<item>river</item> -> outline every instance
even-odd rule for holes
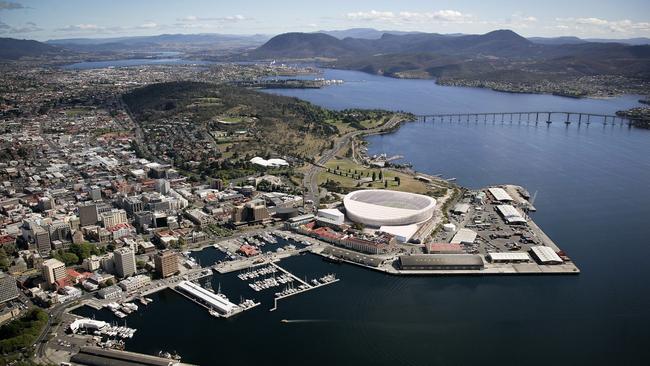
[[[179,351],[186,362],[208,365],[296,364],[331,365],[461,365],[474,364],[579,365],[643,365],[648,361],[650,334],[650,266],[646,262],[650,257],[650,131],[593,123],[589,127],[556,123],[551,125],[415,122],[405,124],[393,133],[368,138],[370,153],[402,154],[418,170],[457,178],[460,185],[475,187],[501,183],[518,183],[537,193],[535,221],[581,267],[581,276],[423,277],[392,277],[352,266],[327,263],[310,254],[281,261],[282,266],[304,275],[336,272],[341,282],[281,301],[278,311],[268,313],[269,303],[229,320],[212,319],[205,311],[169,290],[153,296],[155,303],[127,319],[130,326],[140,329],[126,347],[130,350],[155,354],[160,349]],[[398,80],[349,71],[325,70],[324,78],[346,80],[346,84],[315,90],[273,90],[269,92],[299,97],[329,108],[363,107],[402,110],[420,114],[431,113],[556,110],[610,114],[637,105],[638,95],[601,100],[500,93],[482,89],[443,87],[426,80]],[[231,276],[214,276],[212,284],[227,293],[243,292],[241,281]],[[199,254],[204,266],[217,258],[213,248]],[[113,316],[99,311],[96,317],[111,320]],[[305,320],[281,324],[280,319]],[[94,312],[82,308],[84,316]]]

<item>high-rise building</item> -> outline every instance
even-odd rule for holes
[[[215,189],[221,191],[223,190],[223,180],[217,178],[213,180],[211,185],[213,189]]]
[[[144,203],[137,197],[135,196],[132,196],[124,198],[123,202],[123,206],[126,211],[131,214],[137,213],[143,211],[144,205]]]
[[[15,278],[0,271],[0,304],[18,298],[19,294]]]
[[[155,183],[155,190],[161,194],[165,195],[169,193],[170,189],[171,189],[169,180],[163,179],[157,179]]]
[[[130,276],[135,274],[136,270],[135,253],[131,248],[127,247],[122,247],[117,249],[113,253],[113,258],[115,265],[115,269],[117,276],[122,278]]]
[[[85,203],[87,204],[82,204],[78,207],[80,224],[81,227],[93,225],[97,224],[98,220],[97,206],[93,203]]]
[[[49,236],[50,234],[50,240],[54,241],[55,240],[64,241],[62,242],[70,241],[71,237],[71,232],[70,223],[63,221],[55,221],[48,226]]]
[[[270,217],[268,210],[265,205],[265,201],[257,199],[248,202],[242,206],[237,206],[232,210],[231,218],[234,223],[251,222],[258,222],[266,220]]]
[[[33,236],[36,247],[41,256],[48,257],[51,252],[51,241],[49,232],[42,228],[41,226],[35,225],[33,228]]]
[[[56,259],[52,258],[44,261],[42,265],[42,275],[46,281],[50,285],[66,276],[65,265],[64,263]]]
[[[94,201],[99,201],[102,199],[100,187],[94,185],[90,187],[89,193],[89,197]]]
[[[177,254],[169,250],[165,250],[158,254],[154,258],[155,268],[157,273],[163,278],[169,277],[178,271],[178,259]]]

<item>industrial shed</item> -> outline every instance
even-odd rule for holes
[[[503,188],[493,187],[494,188],[489,188],[488,190],[493,197],[498,201],[503,202],[509,202],[513,201],[513,199]]]
[[[531,252],[533,256],[540,264],[560,264],[564,262],[553,249],[549,247],[545,246],[531,246]]]
[[[335,247],[329,246],[321,252],[332,257],[338,258],[349,261],[372,267],[379,267],[383,263],[383,259],[377,258],[353,251]]]
[[[506,252],[504,253],[498,252],[487,253],[487,259],[492,262],[497,263],[506,263],[527,262],[531,260],[528,254],[523,252]]]
[[[186,365],[174,360],[137,353],[109,349],[105,349],[94,347],[82,347],[78,354],[72,356],[71,361],[76,364],[95,366],[167,366]]]
[[[474,231],[469,229],[463,228],[462,228],[455,234],[451,241],[452,244],[473,244],[476,239],[477,235],[478,234]]]
[[[479,270],[483,269],[484,265],[483,259],[479,255],[465,254],[418,254],[416,255],[407,255],[399,257],[400,268],[404,270]]]
[[[528,221],[519,213],[516,208],[511,205],[498,205],[496,208],[500,214],[508,224],[524,224]]]

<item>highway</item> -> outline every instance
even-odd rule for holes
[[[304,197],[305,201],[313,201],[313,207],[317,208],[319,205],[318,176],[325,164],[330,160],[344,147],[354,138],[361,135],[369,135],[379,133],[393,128],[405,119],[395,114],[391,119],[382,125],[372,129],[352,131],[342,136],[335,140],[333,148],[324,151],[320,158],[313,164],[311,166],[303,178],[303,189],[305,190]]]

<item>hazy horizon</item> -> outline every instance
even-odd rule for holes
[[[171,1],[119,0],[108,3],[77,0],[56,1],[15,0],[0,2],[0,37],[45,40],[72,38],[106,38],[168,34],[190,34],[275,35],[288,32],[308,32],[342,30],[354,28],[369,28],[392,31],[411,31],[448,34],[458,33],[480,34],[499,29],[510,29],[526,37],[554,37],[573,36],[584,38],[624,39],[650,36],[650,5],[647,1],[633,0],[623,2],[607,1],[592,2],[582,0],[569,2],[550,0],[542,4],[530,1],[499,0],[488,4],[467,0],[430,2],[422,0],[408,0],[397,3],[387,0],[346,2],[342,0],[335,0],[318,5],[292,0],[276,2],[213,3],[207,0]]]

